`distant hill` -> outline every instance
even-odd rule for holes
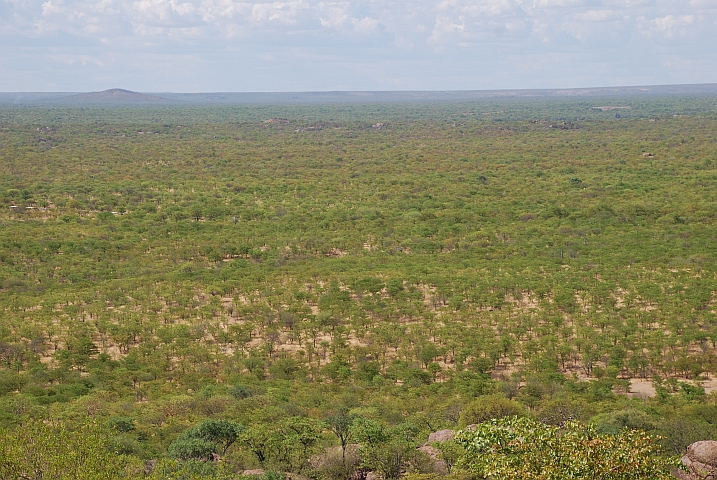
[[[65,103],[102,103],[119,104],[130,103],[134,104],[141,103],[165,103],[174,102],[172,100],[158,96],[136,92],[117,88],[99,92],[81,93],[60,98],[55,100]]]
[[[0,105],[10,104],[17,105],[29,104],[96,105],[213,104],[237,105],[246,104],[355,104],[396,102],[415,103],[482,101],[494,101],[505,100],[512,101],[548,99],[611,99],[631,97],[717,95],[717,83],[710,84],[668,85],[550,89],[474,90],[452,91],[339,91],[295,92],[234,92],[178,93],[164,92],[153,94],[140,93],[118,88],[97,92],[84,93],[62,92],[0,92]]]

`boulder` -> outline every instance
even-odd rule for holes
[[[428,438],[427,444],[431,444],[437,442],[441,443],[443,442],[453,440],[455,431],[448,429],[444,429],[431,433]]]
[[[688,447],[687,454],[696,461],[713,466],[717,466],[717,441],[701,441],[694,443]]]
[[[687,468],[687,472],[681,471],[675,472],[675,476],[681,480],[717,480],[717,441],[700,441],[690,445],[687,450],[686,454],[682,457],[682,463]]]
[[[417,449],[430,457],[434,473],[441,475],[447,475],[449,472],[446,464],[440,457],[440,450],[434,446],[428,444],[427,443]]]
[[[455,432],[449,429],[445,429],[434,432],[429,435],[428,440],[425,444],[417,449],[430,457],[434,472],[440,475],[446,475],[449,473],[447,465],[440,457],[440,450],[433,445],[436,443],[441,443],[452,440],[454,437]]]

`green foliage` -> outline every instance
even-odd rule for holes
[[[234,385],[228,389],[228,393],[234,397],[238,399],[243,399],[252,396],[252,391],[248,386],[240,384],[236,384],[238,385]]]
[[[169,446],[168,453],[170,457],[182,460],[194,460],[205,461],[210,460],[212,455],[217,449],[214,442],[200,438],[184,436],[177,439]]]
[[[49,425],[39,421],[30,421],[23,424],[19,429],[12,431],[0,431],[0,479],[21,479],[106,480],[120,478],[127,465],[127,459],[106,449],[106,436],[102,430],[91,424],[78,426],[73,431],[63,424]]]
[[[242,431],[237,440],[241,447],[252,454],[262,468],[284,471],[303,472],[308,468],[309,458],[316,453],[322,439],[323,423],[305,417],[293,416],[288,416],[272,423],[256,423]]]
[[[345,458],[347,444],[354,438],[356,430],[354,424],[357,420],[355,416],[348,413],[345,409],[342,409],[324,419],[328,427],[339,439],[342,451],[342,458]]]
[[[490,420],[516,416],[524,416],[526,413],[524,407],[519,403],[515,401],[498,394],[481,396],[467,405],[461,413],[459,424],[461,427],[486,422]]]
[[[106,425],[110,428],[115,430],[119,432],[129,432],[135,430],[135,423],[133,419],[125,417],[111,417],[106,421]]]
[[[377,422],[365,419],[357,419],[352,427],[354,437],[360,444],[359,452],[361,457],[361,465],[366,468],[377,472],[386,480],[400,478],[405,471],[410,468],[419,469],[422,465],[427,463],[427,459],[421,458],[425,455],[416,449],[415,435],[417,430],[413,424],[401,424],[388,428]]]
[[[213,455],[224,456],[229,448],[246,429],[243,425],[225,420],[207,419],[185,431],[170,445],[168,452],[171,457],[186,460],[191,459],[208,461]]]
[[[458,465],[480,476],[498,479],[563,479],[567,478],[619,480],[638,479],[673,479],[670,470],[680,464],[678,459],[661,456],[659,447],[654,438],[640,430],[624,430],[614,435],[599,434],[593,426],[569,422],[563,427],[548,426],[527,418],[508,417],[477,425],[474,429],[461,431],[457,436],[457,440],[467,451]]]
[[[151,480],[199,480],[203,479],[224,480],[228,480],[231,476],[219,474],[216,463],[206,462],[194,459],[188,459],[183,461],[173,460],[162,460],[155,465],[151,473],[147,478]]]
[[[440,451],[439,457],[445,464],[449,474],[453,472],[453,469],[460,460],[465,454],[465,450],[461,444],[454,439],[433,444]]]
[[[617,434],[624,429],[634,429],[646,431],[653,431],[657,425],[655,419],[650,417],[648,414],[642,411],[633,409],[626,409],[596,416],[593,420],[596,424],[599,433]]]

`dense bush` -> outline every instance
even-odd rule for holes
[[[561,480],[567,478],[616,480],[673,479],[670,469],[679,466],[679,459],[661,456],[659,446],[652,437],[640,430],[625,430],[613,435],[599,434],[592,426],[575,423],[567,423],[562,427],[549,426],[526,418],[507,417],[480,424],[459,434],[457,439],[467,452],[458,464],[482,478],[509,479]]]

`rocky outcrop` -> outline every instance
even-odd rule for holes
[[[417,449],[430,457],[433,468],[433,472],[441,475],[445,475],[449,473],[446,463],[440,458],[440,450],[434,446],[425,444]]]
[[[440,458],[440,450],[433,444],[437,443],[441,443],[452,440],[454,437],[455,432],[453,430],[445,429],[430,434],[426,443],[417,449],[429,456],[432,462],[434,472],[440,475],[445,475],[449,473],[449,469],[445,461]]]
[[[683,471],[675,472],[675,476],[681,480],[717,480],[717,441],[700,441],[690,445],[687,450],[686,454],[682,457],[682,463],[687,468],[687,472]]]
[[[452,440],[454,438],[455,432],[449,429],[445,429],[434,432],[429,435],[428,440],[425,444],[431,444],[436,442],[440,443]]]

